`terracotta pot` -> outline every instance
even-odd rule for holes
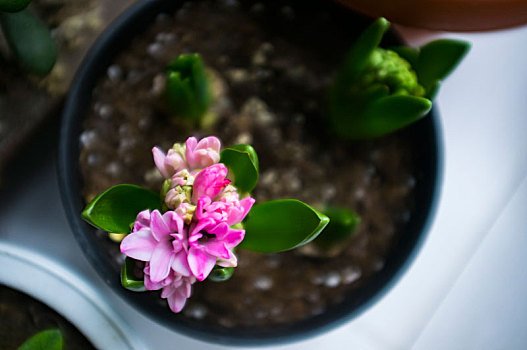
[[[378,17],[382,16],[395,23],[430,29],[452,31],[474,31],[498,29],[521,25],[527,23],[527,1],[523,0],[400,0],[396,1],[390,0],[379,0],[375,1],[365,0],[335,0],[349,7],[370,16]]]

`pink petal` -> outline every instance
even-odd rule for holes
[[[207,253],[218,258],[227,259],[231,258],[230,257],[230,251],[226,248],[225,243],[220,241],[214,240],[210,240],[203,244],[202,245],[206,253]]]
[[[198,149],[207,149],[212,151],[219,152],[221,148],[221,142],[217,137],[213,136],[209,136],[204,138],[199,141],[196,147]]]
[[[173,283],[173,276],[169,275],[168,277],[161,281],[155,283],[151,281],[150,276],[150,264],[147,262],[144,269],[144,284],[146,289],[149,290],[158,290],[163,288]]]
[[[149,210],[145,210],[140,212],[137,216],[133,226],[133,232],[138,231],[144,228],[148,228],[150,224],[150,212]]]
[[[165,165],[165,160],[166,156],[164,152],[159,148],[157,147],[152,148],[152,149],[154,161],[157,168],[163,176],[165,178],[170,178],[170,175],[168,170]]]
[[[179,252],[181,253],[176,254],[172,263],[171,268],[177,273],[183,276],[187,276],[187,277],[192,275],[188,262],[187,257],[187,253],[183,251]]]
[[[173,261],[174,255],[172,251],[172,247],[171,243],[167,240],[158,243],[152,254],[150,261],[150,278],[154,284],[155,283],[159,282],[166,278],[169,274],[171,266]]]
[[[218,265],[222,267],[236,267],[237,265],[237,258],[235,254],[231,251],[230,253],[230,257],[227,259],[218,259],[216,263]]]
[[[214,220],[210,218],[206,218],[197,222],[196,224],[192,224],[189,231],[190,231],[188,242],[192,245],[195,241],[203,236],[200,232],[203,230],[206,230],[210,227],[214,227],[215,223],[215,221]]]
[[[158,210],[154,210],[151,215],[151,225],[150,223],[152,233],[155,238],[159,241],[163,240],[165,238],[171,233],[170,229],[163,216]]]
[[[245,230],[241,229],[233,229],[229,228],[228,232],[225,235],[221,236],[221,239],[225,244],[228,249],[231,249],[235,247],[240,244],[243,240],[245,235]],[[220,239],[220,237],[217,238]]]
[[[163,214],[163,219],[167,226],[169,233],[181,233],[181,235],[184,231],[184,224],[183,220],[176,212],[172,211],[167,212]]]
[[[188,258],[188,262],[190,269],[192,273],[199,281],[203,281],[210,273],[214,266],[216,261],[215,257],[210,255],[198,248],[192,247],[189,250]]]
[[[186,165],[185,161],[179,153],[172,149],[171,148],[168,152],[164,161],[165,169],[166,169],[169,176],[165,178],[169,178],[178,172],[186,167]]]
[[[150,229],[146,229],[134,232],[127,235],[121,242],[120,247],[121,252],[127,256],[137,260],[144,261],[149,261],[156,246],[157,242],[152,235]]]
[[[185,141],[186,149],[185,154],[188,159],[188,156],[192,154],[198,143],[196,138],[194,137],[190,137]]]
[[[174,292],[167,297],[167,301],[171,310],[176,313],[180,312],[184,307],[186,303],[187,297],[183,295],[177,291]]]
[[[199,220],[203,218],[203,213],[205,209],[204,208],[209,205],[211,204],[211,200],[208,196],[204,195],[200,197],[197,202],[197,206],[195,212],[196,218]]]
[[[255,202],[255,199],[251,197],[247,197],[239,201],[239,203],[241,211],[239,211],[236,216],[235,214],[233,217],[228,217],[227,222],[229,226],[242,222],[252,207]]]
[[[221,141],[217,138],[212,136],[204,138],[198,142],[194,136],[186,140],[186,152],[185,154],[187,163],[190,169],[202,169],[217,163],[220,158]]]
[[[193,203],[196,204],[199,198],[204,195],[208,196],[212,200],[231,182],[226,178],[228,170],[224,164],[218,163],[204,169],[197,174],[194,181],[192,199]]]

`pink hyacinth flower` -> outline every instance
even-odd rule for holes
[[[243,221],[243,220],[250,210],[255,201],[252,197],[247,197],[241,200],[237,200],[238,197],[229,196],[229,199],[224,201],[221,197],[219,201],[212,202],[208,196],[202,196],[198,201],[195,213],[197,219],[200,220],[208,218],[211,218],[217,222],[225,222],[230,226],[237,224]]]
[[[179,275],[175,279],[172,283],[163,288],[161,295],[162,298],[166,298],[168,302],[169,306],[172,311],[176,313],[181,311],[185,305],[186,301],[191,295],[191,285],[197,280],[193,277],[187,277]]]
[[[152,150],[155,164],[157,168],[165,179],[169,179],[176,173],[186,167],[186,163],[182,156],[176,150],[170,149],[166,155],[159,147],[154,147]]]
[[[243,240],[245,234],[245,230],[239,229],[233,229],[225,222],[217,223],[213,218],[207,218],[191,225],[189,239],[188,263],[192,273],[199,281],[203,281],[210,273],[218,259],[224,262],[229,262],[231,267],[233,261],[235,264],[236,259],[231,250]]]
[[[231,182],[226,178],[228,170],[224,164],[218,163],[204,169],[197,174],[194,181],[192,197],[192,201],[195,205],[201,196],[206,195],[212,200]]]
[[[221,142],[217,137],[211,136],[202,139],[198,142],[195,137],[189,137],[186,141],[186,150],[185,155],[189,170],[203,169],[219,162],[220,156]]]
[[[183,219],[172,211],[161,214],[158,210],[154,210],[148,218],[146,211],[139,213],[138,219],[134,225],[138,230],[131,233],[124,238],[120,246],[122,253],[131,258],[149,263],[149,279],[152,284],[160,283],[169,277],[171,270],[184,276],[189,276],[191,275],[187,260],[188,243],[187,238],[187,233],[184,227]],[[140,219],[142,223],[137,223]]]
[[[171,271],[167,277],[162,282],[153,283],[150,278],[150,266],[147,262],[144,271],[144,282],[146,290],[157,290],[162,289],[161,297],[167,299],[170,309],[174,312],[180,312],[183,308],[186,302],[186,299],[190,297],[191,293],[191,286],[196,280],[196,278],[192,276],[188,277],[178,274],[173,271]]]

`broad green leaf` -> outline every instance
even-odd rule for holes
[[[111,233],[126,233],[130,231],[130,224],[134,222],[139,212],[148,209],[152,210],[156,209],[161,210],[162,204],[159,194],[158,194],[135,185],[126,184],[122,184],[113,187],[107,190],[98,196],[90,203],[86,207],[82,213],[82,218],[94,226]]]
[[[135,268],[136,260],[132,259],[133,258],[126,257],[123,265],[121,271],[121,282],[122,286],[129,290],[136,292],[142,292],[146,290],[144,284],[143,280],[136,277],[133,272]]]
[[[324,214],[328,216],[330,220],[329,224],[326,227],[314,241],[314,243],[324,249],[329,249],[343,242],[352,237],[361,220],[359,216],[347,208],[329,206],[324,209]]]
[[[22,10],[28,6],[31,1],[32,0],[0,0],[0,12],[18,12]]]
[[[208,279],[213,281],[216,282],[222,282],[227,280],[231,278],[234,271],[234,267],[223,267],[216,265],[211,272],[208,277]]]
[[[173,114],[179,116],[195,121],[199,121],[203,116],[207,110],[212,100],[209,81],[205,67],[199,54],[181,54],[167,66],[168,73],[166,87],[166,95],[168,103]]]
[[[252,146],[243,144],[239,144],[225,149],[221,152],[220,162],[225,164],[228,168],[234,184],[240,191],[249,193],[253,190],[257,183],[259,174],[258,171],[258,158],[256,152]]]
[[[384,34],[389,28],[390,24],[386,19],[381,17],[374,22],[363,31],[354,43],[349,51],[339,72],[338,80],[348,81],[354,79],[359,72],[365,67],[372,52],[380,43]]]
[[[293,199],[284,199],[261,203],[254,206],[249,213],[244,224],[246,232],[244,239],[239,247],[249,250],[268,253],[289,250],[305,244],[316,238],[317,236],[329,222],[329,218],[303,202]]]
[[[61,331],[58,329],[50,329],[48,330],[42,331],[33,336],[23,343],[17,350],[63,350],[63,339]]]
[[[39,75],[45,75],[49,73],[55,64],[57,56],[57,48],[49,30],[43,22],[27,8],[21,11],[13,13],[0,12],[0,21],[2,29],[9,45],[22,67],[23,67],[31,73]]]
[[[389,49],[395,52],[401,57],[408,61],[412,67],[415,67],[418,61],[419,57],[419,49],[413,48],[414,47],[402,46],[399,46],[395,47],[390,47]]]
[[[356,124],[358,126],[355,130],[351,130],[354,139],[364,139],[382,136],[400,129],[416,121],[426,115],[430,110],[432,105],[431,101],[425,98],[417,97],[406,95],[391,95],[380,99],[370,104],[361,117],[361,122]]]
[[[421,47],[418,61],[415,67],[420,83],[428,91],[432,88],[436,82],[444,79],[459,63],[468,52],[470,48],[470,43],[461,40],[445,39],[439,39],[431,42]]]

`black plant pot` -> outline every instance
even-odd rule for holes
[[[90,104],[93,89],[99,77],[103,75],[115,56],[160,13],[177,10],[182,5],[182,1],[172,0],[145,0],[134,5],[113,23],[102,35],[86,57],[73,82],[63,115],[59,155],[59,178],[64,207],[72,229],[82,249],[98,273],[117,294],[159,323],[192,337],[206,341],[239,345],[286,342],[297,340],[325,331],[355,317],[382,296],[400,277],[413,258],[424,238],[435,209],[441,173],[440,140],[436,109],[432,110],[430,114],[404,131],[404,135],[411,140],[417,181],[414,190],[416,205],[411,217],[402,229],[404,233],[389,254],[383,268],[365,281],[360,288],[351,291],[341,303],[330,307],[323,313],[296,323],[261,329],[236,329],[208,325],[176,315],[147,295],[128,291],[121,286],[119,277],[111,266],[108,256],[103,253],[95,240],[94,229],[82,220],[80,214],[85,204],[81,195],[82,181],[79,169],[79,137],[82,131],[82,123]],[[354,14],[327,1],[310,1],[301,3],[307,7],[324,6],[341,18],[347,18],[347,23],[352,23],[357,33],[372,20]],[[387,34],[383,43],[388,45],[402,42],[393,31]]]

